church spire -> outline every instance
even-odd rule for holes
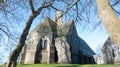
[[[56,20],[58,21],[56,22],[57,23],[57,25],[62,25],[62,18],[59,18],[62,13],[61,11],[57,11],[55,16],[55,22]],[[58,19],[59,18],[59,19]]]

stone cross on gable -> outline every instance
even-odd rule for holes
[[[59,18],[62,13],[61,11],[58,11],[56,12],[55,20],[57,20],[56,24],[57,23],[57,25],[62,25],[62,18]],[[58,18],[59,18],[59,19]],[[57,19],[58,19],[58,20]]]

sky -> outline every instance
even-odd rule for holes
[[[102,24],[100,24],[97,26],[92,30],[92,27],[91,29],[90,26],[91,25],[94,24],[95,22],[99,22],[98,16],[97,19],[94,14],[92,14],[90,19],[90,23],[91,22],[89,26],[87,23],[86,26],[84,27],[77,23],[76,26],[77,32],[80,38],[81,37],[84,41],[85,39],[85,41],[93,50],[96,54],[101,54],[101,48],[105,42],[108,37],[108,35],[105,30]],[[15,25],[15,28],[16,32],[20,33],[19,34],[19,36],[22,32],[25,26],[25,23],[29,17],[29,15],[32,13],[30,11],[26,11],[28,12],[24,14],[25,20],[20,23]],[[47,11],[43,11],[46,12],[46,15],[44,15],[41,17],[37,17],[34,21],[31,27],[30,31],[31,31],[45,18],[47,14]],[[2,60],[4,61],[2,63],[7,61],[9,54],[9,52],[6,52],[6,49],[4,47],[0,46],[0,57],[2,57],[2,55],[2,53],[6,54],[4,55],[3,56],[7,56],[3,59]],[[54,18],[55,13],[53,11],[50,15],[51,18]],[[65,21],[65,17],[63,17],[63,21]],[[84,20],[83,22],[80,23],[86,23]],[[90,16],[89,14],[88,16]],[[91,30],[89,30],[90,28]],[[84,13],[83,14],[84,16]]]
[[[105,30],[102,25],[101,23],[101,25],[97,27],[97,29],[92,31],[88,33],[80,32],[80,29],[78,24],[76,28],[79,36],[80,37],[87,42],[87,43],[92,49],[96,54],[101,54],[101,52],[102,54],[101,49],[103,46],[108,37],[108,35],[105,31]],[[101,28],[101,26],[102,26],[102,27]]]

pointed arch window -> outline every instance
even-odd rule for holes
[[[47,40],[43,40],[45,41],[42,41],[42,50],[47,50]]]
[[[41,38],[42,50],[47,50],[47,45],[48,43],[47,38],[46,40],[44,36]]]
[[[43,48],[40,48],[43,46],[41,46],[43,42],[43,39],[41,37],[37,46],[37,50],[39,51]]]
[[[43,49],[46,50],[47,50],[47,40],[44,41],[44,45]]]
[[[112,57],[115,57],[114,50],[113,48],[112,51]]]

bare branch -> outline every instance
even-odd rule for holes
[[[113,6],[117,5],[119,2],[120,4],[120,0],[117,0],[112,6],[111,4],[112,9],[118,14],[120,15],[120,12],[116,10]]]
[[[77,21],[78,13],[78,5],[76,3],[76,17],[75,21]]]
[[[31,0],[29,0],[30,7],[33,13],[34,12],[35,12],[33,4],[33,1]]]
[[[51,8],[55,9],[53,10],[62,11],[57,8],[53,6],[51,6]]]
[[[112,7],[112,8],[116,13],[120,15],[120,12],[116,10],[116,9]]]
[[[117,2],[110,6],[114,6],[118,4],[119,2],[120,4],[120,0],[117,0]]]
[[[45,5],[46,4],[42,4],[42,6],[38,8],[39,9],[35,12],[37,16],[39,13],[40,13],[43,8],[47,8],[48,7],[53,5],[51,4],[53,4],[55,0],[52,0],[50,3]]]
[[[79,0],[77,0],[71,4],[66,10],[67,11],[65,11],[54,21],[56,22],[65,14],[69,11],[70,7],[71,8],[76,4],[77,4],[78,1],[81,1]]]

